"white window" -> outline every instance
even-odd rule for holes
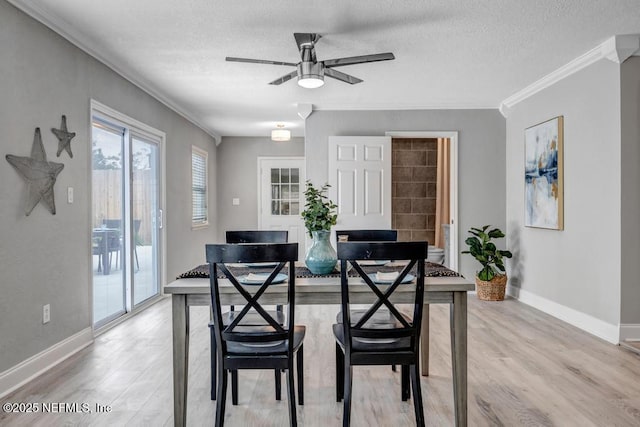
[[[192,227],[208,226],[207,183],[208,153],[198,147],[192,146]]]
[[[271,215],[278,215],[283,216],[292,215],[296,216],[300,214],[300,172],[298,168],[270,168],[271,182]]]

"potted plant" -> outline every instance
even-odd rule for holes
[[[500,229],[496,228],[489,230],[490,225],[486,225],[480,229],[472,227],[468,232],[473,236],[467,238],[465,242],[470,249],[461,253],[471,254],[482,265],[482,269],[476,274],[476,286],[478,298],[482,300],[491,301],[500,301],[504,300],[505,291],[507,280],[503,258],[512,258],[512,253],[507,250],[498,250],[491,239],[506,237]]]
[[[337,219],[336,204],[329,200],[326,194],[330,184],[325,184],[318,190],[311,182],[307,180],[304,194],[306,199],[305,210],[300,213],[302,217],[309,236],[313,238],[313,244],[308,250],[305,257],[305,263],[308,269],[314,274],[327,274],[333,271],[337,262],[336,250],[332,247],[329,240],[331,227],[336,224]]]

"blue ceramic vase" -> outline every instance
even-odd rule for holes
[[[337,262],[337,255],[335,250],[331,245],[329,238],[330,238],[330,231],[322,230],[320,231],[312,231],[313,243],[311,247],[308,250],[305,257],[305,264],[312,274],[317,274],[319,275],[331,273],[334,269]]]

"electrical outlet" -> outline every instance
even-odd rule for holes
[[[235,206],[239,206],[240,204],[240,199],[238,198],[233,198],[232,201],[232,205]]]
[[[69,204],[72,204],[74,200],[74,191],[73,187],[68,187],[67,190],[67,199]]]
[[[50,304],[47,304],[43,306],[42,319],[43,324],[45,324],[49,322],[50,320]]]

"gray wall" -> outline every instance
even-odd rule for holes
[[[167,209],[166,213],[167,245],[167,275],[169,279],[196,264],[202,255],[204,243],[215,237],[215,226],[195,232],[190,227],[191,203],[191,143],[210,151],[211,201],[216,200],[214,173],[216,151],[212,138],[195,126],[34,20],[3,1],[0,5],[0,119],[2,157],[0,167],[0,290],[0,373],[91,325],[90,285],[92,276],[90,221],[90,99],[96,100],[166,133],[167,139],[166,155]],[[29,217],[24,216],[24,205],[27,192],[26,184],[4,158],[6,154],[29,156],[35,127],[40,127],[48,160],[65,164],[55,186],[57,214],[52,216],[42,205],[37,205]],[[62,114],[67,116],[68,128],[77,133],[72,142],[73,160],[65,153],[56,159],[57,140],[49,129],[59,126]],[[51,303],[51,323],[42,325],[42,305]],[[75,200],[73,204],[66,204],[66,189],[74,186]],[[212,201],[211,208],[214,213],[217,206]]]
[[[258,216],[257,157],[273,157],[304,156],[304,138],[293,138],[287,142],[275,142],[266,137],[262,138],[254,137],[223,137],[218,149],[217,162],[218,202],[218,213],[217,224],[219,241],[224,241],[224,234],[226,230],[237,229],[258,229]],[[232,198],[239,198],[241,203],[238,207],[232,205]]]
[[[307,118],[305,126],[305,150],[307,162],[307,177],[316,184],[320,185],[328,180],[328,137],[333,135],[342,136],[368,136],[383,135],[388,131],[458,131],[459,141],[459,206],[459,249],[463,250],[467,231],[470,227],[489,224],[505,229],[505,120],[498,110],[488,109],[486,110],[421,110],[399,111],[315,111]],[[460,271],[465,277],[473,279],[477,269],[476,261],[467,256],[460,256]]]
[[[548,301],[593,317],[614,326],[618,326],[620,302],[620,167],[621,163],[620,134],[620,80],[619,65],[607,60],[601,60],[515,105],[508,115],[506,147],[507,201],[507,236],[514,255],[510,268],[512,290],[517,294],[519,290],[527,292],[529,297],[540,297]],[[564,232],[524,227],[524,133],[526,128],[560,115],[564,115]]]
[[[622,285],[621,294],[621,324],[640,324],[640,262],[638,262],[640,251],[640,189],[640,57],[631,57],[621,65],[621,124],[622,150],[621,157],[622,165],[621,192],[622,196],[621,205],[622,212],[621,237],[622,241],[621,260],[621,281]]]

